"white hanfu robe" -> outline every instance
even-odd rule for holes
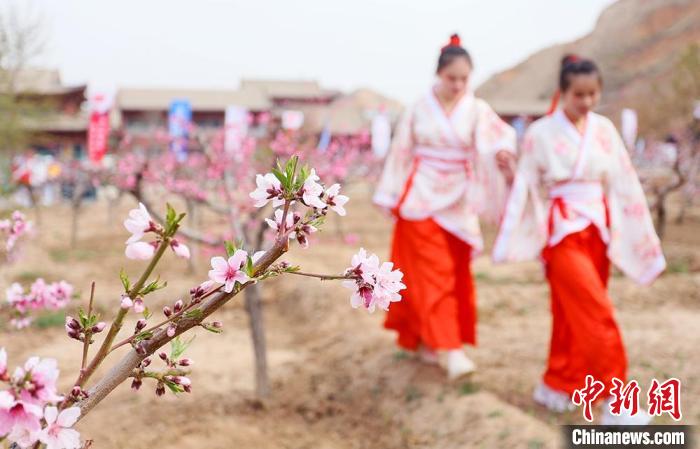
[[[621,138],[610,120],[593,112],[588,114],[584,134],[580,134],[562,111],[558,110],[553,115],[544,117],[532,124],[525,135],[517,172],[506,207],[499,234],[493,249],[494,262],[523,261],[537,258],[546,246],[552,247],[568,235],[583,230],[592,224],[598,229],[601,238],[607,245],[608,259],[629,277],[642,284],[649,284],[665,269],[666,263],[652,221],[644,192]],[[541,195],[543,189],[546,193],[546,201]]]
[[[477,98],[470,92],[464,95],[449,116],[443,108],[432,90],[407,110],[398,125],[374,199],[375,204],[394,210],[402,218],[408,220],[420,220],[431,218],[444,229],[470,245],[474,256],[482,251],[483,243],[479,223],[479,214],[498,222],[507,198],[507,188],[504,177],[497,169],[495,155],[498,150],[506,150],[515,154],[516,136],[514,129],[501,120],[485,101]]]

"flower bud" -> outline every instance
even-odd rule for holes
[[[163,313],[166,317],[170,317],[172,315],[172,311],[169,306],[165,305],[163,309]]]
[[[68,328],[76,330],[80,330],[81,327],[79,322],[74,318],[70,316],[66,316],[66,320],[65,323],[67,330]]]
[[[131,387],[133,390],[138,391],[142,384],[142,380],[139,378],[134,378],[132,382]]]
[[[163,361],[167,361],[168,359],[168,357],[166,353],[165,352],[161,352],[160,351],[159,356]]]
[[[173,309],[175,313],[180,313],[178,312],[182,311],[184,305],[182,300],[178,300],[174,305]]]
[[[190,393],[191,393],[191,385],[184,385],[183,388],[185,392]]]
[[[169,325],[166,331],[167,336],[170,338],[174,337],[176,332],[176,325],[174,324],[170,324],[172,325]]]
[[[121,301],[120,305],[122,309],[128,309],[132,307],[133,306],[133,302],[131,298],[129,296],[123,295]]]
[[[106,327],[106,323],[104,322],[98,322],[98,323],[94,325],[91,329],[91,332],[94,333],[98,333],[102,332],[105,328]]]
[[[139,332],[145,328],[147,324],[147,320],[145,319],[139,319],[136,324],[135,326],[135,330],[137,333]]]
[[[223,323],[219,321],[215,321],[211,323],[212,327],[219,329],[223,328]]]
[[[71,395],[75,398],[77,398],[81,395],[82,391],[80,386],[77,385],[73,387],[71,391]]]
[[[200,302],[202,298],[214,285],[214,281],[208,280],[210,281],[206,281],[190,290],[190,294],[194,303]]]
[[[181,366],[187,367],[192,365],[193,363],[193,361],[192,360],[188,358],[184,358],[184,359],[179,360],[178,364]]]
[[[184,376],[176,376],[172,378],[172,382],[179,385],[187,386],[191,385],[191,382],[189,378]]]
[[[158,382],[156,390],[156,395],[159,396],[159,397],[164,395],[165,393],[165,387],[163,383],[162,382]]]
[[[66,330],[67,334],[70,338],[82,341],[80,333],[78,330],[72,329],[66,326]]]
[[[138,298],[133,301],[134,311],[134,312],[139,313],[140,313],[144,312],[145,308],[145,306],[142,298]]]
[[[144,368],[148,367],[150,365],[151,361],[151,359],[149,358],[145,358],[143,361],[142,359],[141,366]]]

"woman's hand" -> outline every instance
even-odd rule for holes
[[[512,184],[515,175],[516,159],[515,155],[511,152],[506,150],[499,150],[495,156],[497,165],[499,169],[505,177],[508,184]]]

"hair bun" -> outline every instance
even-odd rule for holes
[[[561,65],[562,67],[567,65],[570,64],[576,63],[582,60],[582,58],[575,54],[568,54],[563,57],[561,61]]]
[[[448,44],[442,47],[442,51],[450,47],[461,47],[461,40],[458,34],[455,33],[450,36],[450,39]]]

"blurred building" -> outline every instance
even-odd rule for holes
[[[196,126],[204,128],[219,128],[223,126],[226,108],[234,105],[248,110],[254,118],[263,113],[278,112],[285,109],[296,109],[301,106],[327,104],[341,94],[337,91],[322,89],[316,81],[310,81],[244,80],[237,89],[120,88],[115,103],[116,125],[131,133],[137,133],[167,126],[168,113],[172,100],[187,100],[192,108],[192,120]]]
[[[62,83],[59,72],[55,70],[35,69],[26,69],[19,72],[15,79],[13,90],[19,101],[30,107],[24,108],[27,112],[22,120],[25,127],[31,131],[30,146],[44,153],[73,153],[78,156],[85,151],[88,123],[88,116],[82,107],[85,99],[86,84],[69,86]]]
[[[117,94],[115,108],[115,126],[135,135],[167,126],[168,112],[172,100],[188,100],[192,110],[192,120],[196,126],[204,128],[219,128],[223,126],[226,108],[233,105],[247,109],[252,114],[254,124],[257,117],[263,114],[271,116],[272,120],[279,120],[283,112],[289,110],[301,111],[305,116],[301,131],[316,136],[328,127],[332,134],[351,135],[369,130],[372,114],[381,108],[387,109],[393,119],[399,116],[402,106],[398,103],[368,89],[362,89],[347,95],[337,90],[323,88],[316,80],[279,80],[243,79],[238,89],[172,89],[150,88],[120,88]]]
[[[284,111],[301,111],[304,118],[300,131],[313,140],[325,133],[334,136],[356,136],[370,131],[372,119],[379,112],[387,114],[393,125],[403,109],[401,104],[369,89],[359,89],[347,95],[338,90],[325,88],[313,80],[242,79],[237,89],[142,88],[126,87],[117,90],[111,114],[111,126],[113,130],[120,130],[132,135],[147,135],[157,130],[167,130],[169,109],[174,100],[185,100],[191,105],[193,125],[203,129],[219,129],[223,127],[227,107],[237,106],[248,111],[252,115],[253,131],[263,123],[278,125]],[[16,81],[16,91],[21,98],[37,105],[36,111],[22,120],[32,132],[31,147],[42,153],[59,154],[81,158],[85,154],[89,121],[86,98],[86,85],[64,86],[57,70],[32,69],[23,71]],[[265,115],[268,121],[257,120]]]

